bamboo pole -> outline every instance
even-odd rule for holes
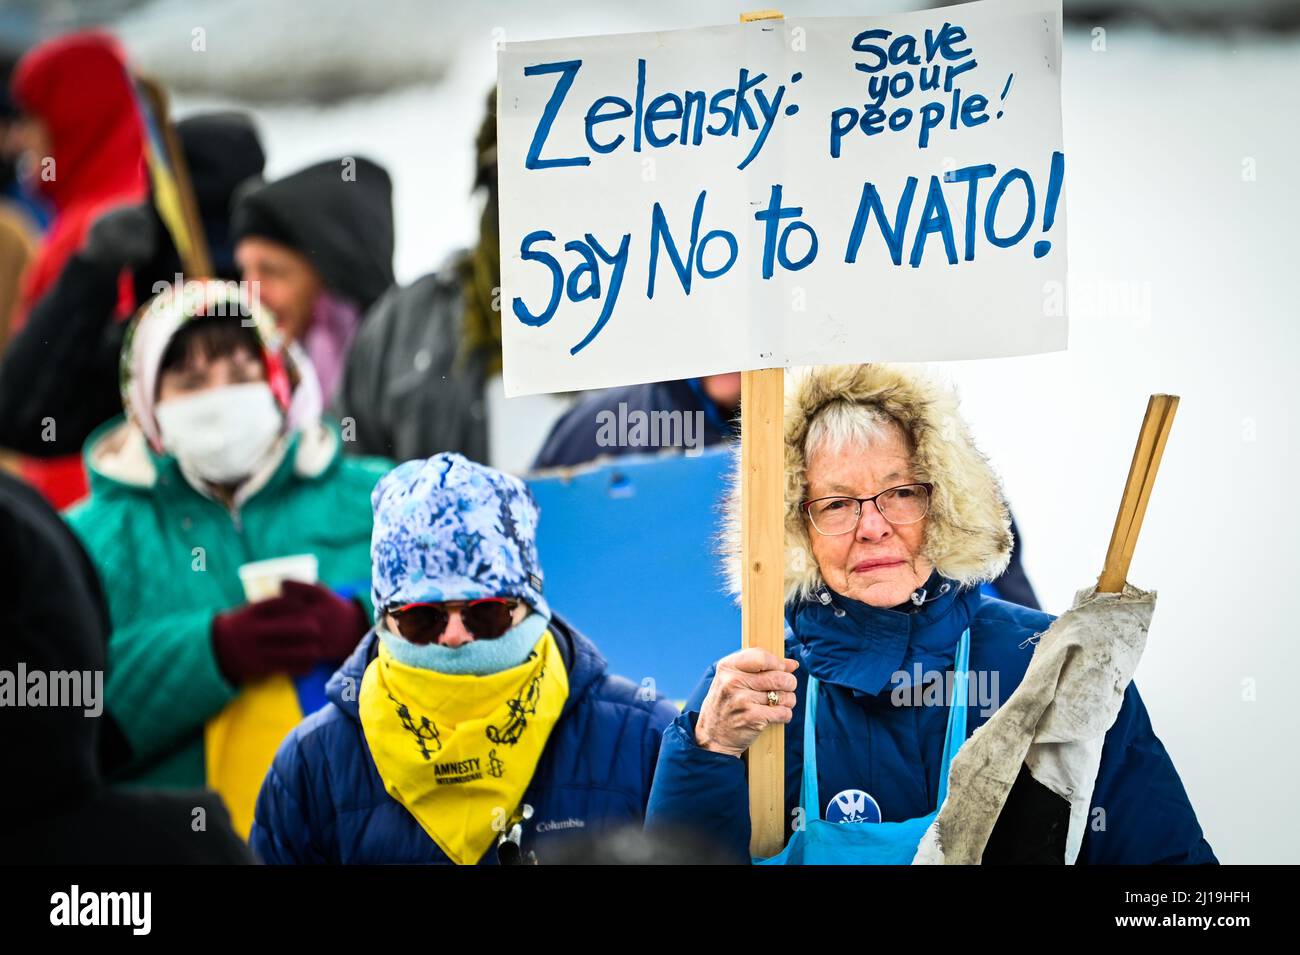
[[[1177,408],[1179,400],[1177,396],[1158,394],[1150,397],[1135,449],[1102,572],[1098,580],[1097,591],[1103,593],[1117,593],[1123,590],[1155,479]]]
[[[741,422],[741,474],[742,647],[758,647],[780,658],[784,657],[783,601],[784,597],[784,369],[776,368],[742,372]],[[777,854],[783,846],[785,830],[784,727],[776,723],[763,731],[747,751],[752,856],[765,858]],[[767,10],[741,14],[741,22],[783,18],[779,11]]]

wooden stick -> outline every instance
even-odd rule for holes
[[[182,270],[187,278],[198,280],[212,278],[214,273],[198,206],[179,137],[170,118],[167,94],[161,83],[152,77],[141,75],[136,78],[148,102],[166,154],[166,163],[170,166],[175,183],[183,222],[178,224],[186,234],[172,237],[182,261]]]
[[[1136,508],[1121,557],[1120,567],[1126,579],[1157,473],[1174,419],[1179,401],[1178,396],[1158,395],[1154,398],[1159,402],[1160,412],[1155,443],[1139,494]]]
[[[1099,592],[1117,592],[1123,589],[1124,575],[1115,576],[1127,538],[1141,484],[1144,478],[1154,442],[1156,419],[1154,395],[1149,401],[1133,455],[1098,586]]]
[[[784,373],[780,368],[742,372],[741,421],[741,474],[742,646],[762,648],[780,658],[784,657],[783,601],[784,597],[784,445],[783,423]],[[778,723],[765,729],[747,751],[751,825],[751,854],[756,857],[770,857],[781,850],[785,834],[784,727]]]
[[[1102,572],[1096,590],[1103,593],[1117,593],[1123,590],[1155,479],[1179,400],[1177,396],[1153,395],[1150,399],[1139,435]]]
[[[1174,411],[1178,400],[1175,396],[1155,395],[1149,403],[1153,410],[1154,430],[1153,441],[1142,476],[1132,514],[1119,557],[1119,566],[1123,571],[1125,579],[1136,545],[1155,478],[1172,423]],[[1122,590],[1123,581],[1119,583]]]
[[[777,368],[742,372],[741,422],[741,475],[742,647],[759,647],[782,659],[784,655],[784,370]],[[784,726],[777,724],[765,729],[747,751],[752,856],[766,858],[776,854],[783,848],[785,828]],[[740,14],[741,22],[784,18],[778,10],[766,10]]]

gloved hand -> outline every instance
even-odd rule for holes
[[[368,628],[365,612],[359,605],[338,597],[324,587],[285,581],[280,596],[251,604],[214,616],[211,630],[214,652],[223,675],[232,683],[239,684],[277,673],[304,675],[320,660],[342,660]]]
[[[158,236],[157,219],[150,202],[139,204],[117,206],[101,214],[90,227],[80,254],[86,260],[109,269],[117,270],[142,265],[157,252]]]
[[[369,629],[370,622],[364,607],[356,601],[342,598],[326,587],[289,580],[282,584],[282,596],[299,600],[303,617],[313,621],[319,633],[319,659],[337,662],[346,658]]]

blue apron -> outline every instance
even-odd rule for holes
[[[754,859],[755,864],[793,865],[814,864],[910,864],[925,833],[936,816],[946,796],[950,763],[966,737],[969,672],[969,632],[967,628],[959,641],[954,668],[953,691],[946,733],[938,796],[935,809],[927,815],[899,822],[871,822],[833,823],[823,820],[818,787],[815,726],[818,703],[819,680],[809,675],[806,693],[802,778],[800,805],[806,809],[805,829],[794,832],[783,850],[771,859]]]

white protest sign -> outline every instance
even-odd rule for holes
[[[1060,108],[1061,0],[984,0],[954,7],[877,17],[773,20],[689,30],[505,44],[499,55],[498,134],[504,381],[507,395],[573,390],[759,368],[855,361],[938,360],[1017,355],[1066,347],[1064,161]]]

